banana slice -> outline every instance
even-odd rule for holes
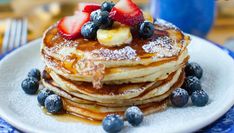
[[[132,33],[131,35],[130,27],[126,26],[127,25],[122,25],[118,23],[115,23],[111,29],[99,29],[97,32],[97,38],[100,44],[101,44],[108,47],[120,46],[122,45],[131,43],[132,39]]]
[[[154,22],[154,18],[150,15],[151,14],[147,12],[143,12],[144,19],[152,23]]]

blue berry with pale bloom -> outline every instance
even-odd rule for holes
[[[41,90],[38,95],[37,97],[38,103],[42,106],[44,106],[45,100],[48,96],[54,94],[52,91],[45,88],[46,89]]]
[[[39,87],[39,82],[36,78],[30,77],[28,78],[26,78],[26,79],[22,81],[21,86],[24,92],[27,94],[31,95],[36,94],[37,91]]]
[[[185,89],[179,88],[175,90],[174,90],[171,95],[170,98],[172,105],[174,105],[176,107],[181,107],[185,106],[188,102],[189,98],[189,94],[188,93]]]
[[[201,88],[201,83],[199,79],[197,77],[193,76],[189,76],[187,77],[186,77],[182,86],[182,88],[186,90],[189,94],[190,96],[194,91],[202,89]]]
[[[28,77],[32,77],[37,79],[38,80],[42,79],[41,78],[41,75],[40,70],[33,68],[35,69],[33,69],[28,73]]]
[[[124,115],[128,122],[133,126],[137,126],[141,124],[143,120],[144,116],[142,111],[136,106],[131,106],[133,107],[129,107],[125,112],[125,115]]]
[[[198,78],[199,80],[201,78],[203,74],[203,70],[201,66],[197,63],[193,62],[189,63],[188,62],[185,68],[186,77],[187,76],[194,76]]]
[[[61,97],[55,94],[51,94],[53,95],[49,95],[45,100],[45,104],[44,102],[45,107],[49,113],[57,113],[61,111],[63,107],[63,105]]]
[[[102,122],[102,126],[105,131],[109,133],[116,133],[121,131],[124,126],[124,122],[119,115],[113,114],[109,114],[111,115],[108,115],[104,118]]]
[[[193,105],[200,107],[204,106],[208,103],[209,97],[205,91],[201,89],[201,90],[194,91],[191,96],[191,98]]]

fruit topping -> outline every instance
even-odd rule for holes
[[[199,80],[201,78],[203,74],[203,70],[201,66],[197,63],[193,62],[189,63],[188,62],[185,68],[185,70],[186,76],[196,76]]]
[[[124,44],[127,44],[131,43],[132,39],[132,35],[130,29],[130,27],[123,25],[122,25],[115,23],[111,29],[99,29],[97,32],[97,38],[100,44],[101,44],[108,47],[120,46]]]
[[[101,9],[102,11],[106,11],[110,12],[111,10],[115,5],[113,2],[106,1],[102,4]]]
[[[121,131],[121,130],[124,126],[124,122],[119,115],[113,114],[109,114],[111,115],[108,115],[104,118],[102,122],[102,126],[105,131],[109,133],[116,133],[120,131]]]
[[[28,73],[28,77],[32,77],[37,79],[38,80],[42,79],[41,78],[41,75],[40,70],[36,69],[33,69]]]
[[[107,1],[103,2],[101,6],[97,4],[93,3],[79,3],[78,7],[79,11],[76,12],[74,16],[67,16],[60,20],[57,27],[59,32],[64,38],[69,39],[75,39],[81,37],[81,35],[86,39],[94,39],[98,38],[100,43],[106,46],[112,47],[113,46],[120,46],[124,44],[128,44],[132,41],[132,37],[131,33],[129,29],[134,33],[138,34],[141,38],[145,39],[150,38],[154,34],[154,30],[153,19],[149,14],[143,13],[139,7],[131,0],[120,0],[117,4]],[[114,21],[119,21],[115,23],[121,23],[120,27],[111,29],[114,25]],[[109,29],[107,30],[99,30],[98,33],[96,31],[99,29]],[[149,20],[144,22],[144,19]],[[111,35],[107,35],[108,32]],[[126,33],[121,32],[125,31]]]
[[[93,22],[88,22],[84,24],[81,30],[81,33],[84,38],[89,39],[95,39],[97,35],[97,31],[99,28],[97,24]]]
[[[150,22],[153,23],[154,23],[154,18],[150,15],[151,14],[147,12],[143,12],[143,15],[145,20]]]
[[[124,115],[128,122],[133,126],[137,126],[141,124],[143,120],[144,116],[142,111],[136,106],[131,106],[133,107],[130,107],[126,110]]]
[[[90,3],[82,2],[78,4],[78,10],[84,12],[90,13],[96,10],[101,9],[101,6],[100,5],[95,3]]]
[[[63,107],[63,105],[61,97],[55,94],[51,94],[53,95],[49,95],[45,100],[45,103],[44,104],[46,108],[49,113],[57,113],[61,111]]]
[[[154,33],[155,28],[153,24],[151,22],[145,21],[139,25],[139,30],[138,28],[139,36],[145,39],[152,37]]]
[[[170,97],[170,98],[172,105],[174,105],[176,107],[181,107],[185,106],[188,102],[189,98],[188,92],[185,90],[181,88],[179,88],[174,91],[172,93]]]
[[[183,88],[188,91],[189,95],[191,95],[194,91],[199,90],[201,89],[201,85],[200,81],[197,77],[191,76],[187,76],[189,77],[186,77],[182,86],[182,88]]]
[[[91,13],[91,21],[93,21],[95,23],[102,29],[110,28],[113,24],[113,19],[112,21],[109,17],[109,12],[105,11],[98,10]]]
[[[97,18],[102,11],[101,10],[97,10],[92,12],[91,11],[90,17],[90,21],[94,21],[95,20],[96,22]]]
[[[209,98],[207,94],[204,90],[200,89],[202,90],[197,90],[193,92],[191,98],[193,105],[200,107],[205,106],[208,102]]]
[[[32,95],[36,93],[39,87],[39,82],[36,78],[30,77],[28,78],[26,78],[26,79],[22,81],[21,86],[25,93],[28,94]]]
[[[81,12],[78,11],[75,16],[69,16],[62,18],[59,22],[57,28],[58,26],[58,30],[61,35],[67,39],[74,39],[80,36],[81,36],[81,29],[84,24],[89,21],[90,17],[89,13]]]
[[[129,25],[130,26],[134,26],[144,21],[144,19],[143,14],[141,10],[136,4],[131,1],[133,0],[120,0],[112,9],[110,13],[110,17],[114,20],[119,22],[123,24]]]
[[[40,91],[37,97],[38,103],[42,106],[44,106],[45,100],[48,96],[54,94],[54,92],[52,92],[52,91],[45,88],[44,89]]]
[[[154,34],[154,30],[153,19],[149,14],[143,13],[139,7],[131,0],[120,0],[117,4],[107,1],[103,2],[101,6],[97,4],[93,3],[79,3],[78,7],[79,11],[76,12],[74,16],[69,16],[62,18],[59,22],[57,27],[59,32],[64,38],[69,39],[76,39],[83,36],[86,39],[98,39],[99,43],[108,47],[120,46],[124,44],[130,44],[132,40],[132,33],[135,34],[135,33],[139,35],[138,37],[145,39],[150,38]],[[120,26],[116,27],[116,26],[112,27],[117,22]],[[144,19],[149,20],[144,22]],[[101,30],[103,29],[109,29],[107,30]]]

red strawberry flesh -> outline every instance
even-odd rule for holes
[[[75,39],[81,36],[81,29],[84,24],[89,21],[90,18],[89,13],[81,12],[77,11],[79,12],[76,12],[76,15],[72,16],[68,16],[61,19],[59,22],[57,27],[59,32],[64,38],[69,39]]]
[[[78,6],[78,10],[84,12],[90,13],[101,8],[102,7],[98,4],[94,3],[88,3],[82,2],[84,3],[79,3]]]
[[[110,13],[110,17],[114,20],[126,25],[133,26],[139,23],[144,21],[144,19],[143,14],[141,10],[136,4],[131,1],[133,0],[120,0],[112,9]]]

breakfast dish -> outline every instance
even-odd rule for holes
[[[234,68],[232,67],[234,63],[233,59],[220,49],[213,44],[190,34],[191,38],[191,42],[188,48],[190,57],[190,61],[199,63],[202,67],[204,71],[202,78],[200,79],[202,83],[202,87],[209,95],[209,101],[207,105],[203,107],[192,107],[190,101],[184,108],[178,108],[169,105],[164,111],[146,116],[140,126],[136,128],[131,127],[125,122],[125,126],[122,132],[137,133],[146,131],[153,132],[195,132],[213,122],[224,114],[233,104],[233,88]],[[41,109],[37,100],[37,95],[26,95],[20,86],[21,82],[26,78],[30,69],[35,68],[42,70],[44,69],[44,62],[42,61],[39,53],[40,49],[41,39],[38,39],[12,52],[0,61],[0,74],[1,72],[0,81],[0,96],[0,117],[5,120],[18,129],[24,132],[39,132],[50,133],[52,132],[63,133],[68,131],[72,133],[76,133],[77,131],[102,133],[104,132],[102,126],[85,122],[77,117],[73,119],[65,117],[65,119],[63,114],[55,114],[53,115],[46,113],[47,111]],[[38,96],[42,93],[38,92]]]
[[[136,6],[134,10],[138,11],[138,15],[134,16],[128,16],[124,22],[119,21],[118,17],[112,17],[113,24],[107,28],[103,27],[105,24],[100,26],[95,36],[91,38],[91,36],[85,35],[77,37],[73,34],[68,35],[63,33],[64,28],[63,21],[68,21],[72,18],[64,18],[59,23],[52,26],[45,32],[43,39],[41,50],[41,56],[46,65],[44,72],[48,77],[42,79],[43,85],[57,94],[61,96],[63,103],[63,109],[68,113],[94,120],[102,121],[108,114],[118,114],[123,116],[125,110],[129,107],[134,105],[139,107],[143,112],[146,115],[163,110],[168,106],[168,98],[174,89],[182,86],[184,79],[184,68],[189,58],[187,47],[190,42],[190,37],[185,34],[173,25],[160,20],[155,21],[152,34],[146,38],[141,36],[137,32],[131,31],[132,27],[142,22],[142,25],[149,23],[148,21],[143,21],[143,14]],[[127,0],[122,0],[114,6],[110,14],[119,8],[117,7]],[[82,28],[80,32],[88,32],[82,30],[92,30],[92,24],[89,29],[85,29],[86,25],[93,22],[89,20]],[[86,13],[76,11],[77,16],[85,16]],[[91,12],[91,18],[99,17],[98,15],[93,17]],[[134,20],[127,21],[129,18]],[[135,4],[130,1],[130,4]],[[65,28],[69,29],[69,26]]]
[[[163,132],[183,132],[194,131],[209,123],[220,116],[233,104],[232,89],[224,88],[228,86],[234,86],[228,82],[233,80],[232,73],[234,69],[226,66],[233,66],[233,60],[228,58],[226,54],[207,44],[207,42],[192,36],[193,42],[190,44],[191,39],[189,35],[185,34],[178,28],[172,24],[160,19],[155,19],[145,13],[134,3],[130,0],[121,0],[116,3],[105,1],[101,5],[92,3],[80,3],[77,10],[73,16],[66,16],[46,30],[42,39],[40,49],[38,46],[39,42],[35,42],[34,46],[29,46],[25,48],[23,53],[17,52],[9,58],[9,62],[0,63],[0,72],[6,75],[0,78],[4,83],[0,83],[3,88],[0,92],[5,94],[0,98],[0,104],[3,109],[0,108],[0,115],[15,125],[17,124],[12,120],[13,116],[19,115],[16,120],[24,121],[24,124],[19,124],[18,127],[30,132],[40,131],[44,130],[47,132],[64,132],[68,131],[75,132],[79,130],[86,132],[118,132],[122,130],[127,130],[124,127],[126,122],[133,127],[139,126],[140,127],[126,132],[141,132],[147,130]],[[14,79],[21,71],[21,78],[28,70],[28,66],[32,67],[33,63],[40,66],[29,71],[25,79],[21,79],[21,91],[8,90],[9,84],[8,77]],[[21,60],[28,60],[31,64],[27,66],[27,62],[17,64],[18,69],[13,78],[7,75],[5,69],[9,67],[7,71],[11,71],[12,67],[9,63],[14,62],[16,56]],[[56,121],[52,117],[61,119],[66,121],[71,118],[77,120],[75,124]],[[211,59],[220,59],[222,56],[226,63],[221,66]],[[31,95],[37,94],[36,102],[40,105],[33,109],[31,105],[37,105]],[[36,58],[31,59],[23,54],[26,52],[30,53]],[[225,93],[225,100],[220,97],[219,92]],[[25,126],[25,123],[32,123],[34,128]],[[87,125],[97,123],[102,123],[102,126]],[[200,114],[208,116],[201,121]],[[209,116],[210,111],[214,112],[217,114]],[[225,105],[216,102],[227,101]],[[36,52],[32,47],[35,47],[41,53]],[[22,92],[29,95],[21,96]],[[225,87],[219,85],[216,83],[222,83]],[[6,115],[6,109],[11,115]],[[148,125],[155,124],[152,126],[145,126],[146,122]],[[45,125],[45,120],[50,123]],[[34,117],[28,117],[32,113]],[[186,119],[187,123],[183,123]],[[219,69],[225,67],[226,69]]]

